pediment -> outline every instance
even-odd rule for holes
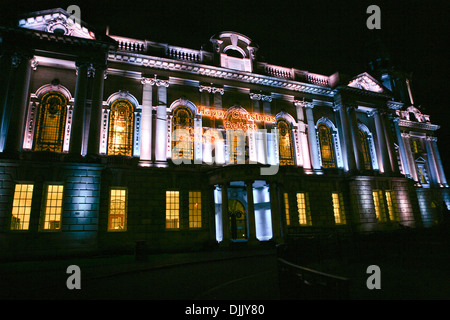
[[[22,16],[18,23],[18,27],[29,29],[76,37],[88,39],[96,39],[95,34],[87,24],[81,21],[75,21],[67,11],[60,8],[47,10],[32,12]]]
[[[374,78],[367,73],[366,72],[357,76],[350,81],[348,85],[350,87],[356,88],[368,91],[379,93],[383,93],[386,91],[385,90],[381,84]]]

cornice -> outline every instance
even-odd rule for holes
[[[392,97],[391,95],[384,93],[380,93],[366,90],[362,89],[345,86],[337,88],[336,87],[336,92],[341,91],[348,92],[360,95],[367,96],[383,98],[387,98],[391,99]]]
[[[157,69],[174,71],[205,76],[213,78],[217,78],[237,81],[285,89],[294,91],[314,94],[326,96],[333,96],[335,92],[332,89],[310,84],[300,82],[292,80],[281,79],[264,75],[233,70],[229,69],[183,61],[144,55],[143,54],[129,53],[111,51],[108,55],[108,61],[129,64]]]
[[[438,125],[434,125],[436,124],[418,122],[401,119],[399,121],[399,126],[409,128],[420,129],[424,130],[435,131],[439,129],[441,127]]]

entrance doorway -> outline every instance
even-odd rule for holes
[[[230,200],[228,204],[228,211],[230,222],[230,229],[231,239],[235,241],[242,241],[248,239],[247,218],[247,213],[244,206],[240,201],[236,200]]]

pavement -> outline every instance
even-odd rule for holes
[[[87,257],[83,258],[22,261],[0,263],[0,299],[12,300],[32,297],[38,299],[46,297],[40,293],[53,291],[57,286],[60,290],[63,285],[66,291],[66,282],[73,272],[69,270],[69,266],[75,265],[80,268],[83,283],[95,280],[113,278],[146,272],[146,271],[167,269],[182,266],[188,266],[255,257],[270,257],[276,258],[276,248],[239,248],[237,249],[218,249],[210,251],[205,251],[177,253],[148,254],[138,258],[134,254]]]

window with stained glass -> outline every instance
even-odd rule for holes
[[[283,119],[279,119],[277,122],[278,131],[279,139],[279,161],[280,165],[294,165],[294,158],[293,141],[292,136],[291,125],[287,121]]]
[[[127,99],[118,99],[111,104],[110,111],[108,142],[108,155],[115,155],[132,156],[134,119],[133,105]]]
[[[327,168],[336,168],[336,162],[334,149],[332,136],[330,128],[326,124],[320,123],[317,128],[318,134],[322,163],[322,167]]]
[[[364,168],[364,169],[369,170],[373,169],[372,168],[371,160],[367,135],[363,130],[359,129],[359,135],[361,147],[361,151],[363,156]]]
[[[183,106],[179,106],[173,111],[172,126],[172,159],[184,159],[193,160],[194,128],[194,119],[193,112],[187,107]]]
[[[33,184],[16,184],[15,186],[13,202],[12,211],[10,230],[28,230],[30,220],[33,189],[34,188]]]
[[[62,152],[66,120],[67,108],[67,100],[65,96],[58,92],[48,92],[42,96],[40,103],[37,119],[34,146],[34,151],[41,151]]]
[[[417,154],[419,153],[423,153],[423,149],[420,141],[418,140],[420,139],[412,138],[410,141],[411,145],[411,149],[413,153]]]
[[[42,230],[51,230],[55,231],[57,230],[61,230],[61,219],[63,199],[63,192],[64,188],[63,185],[47,185],[44,202],[43,215],[40,228]]]
[[[251,130],[252,129],[249,123],[242,117],[234,117],[233,112],[229,112],[226,118],[225,124],[224,126],[226,130],[226,143],[228,148],[229,156],[229,163],[237,163],[248,162],[249,158],[249,146],[248,135],[249,125]]]

